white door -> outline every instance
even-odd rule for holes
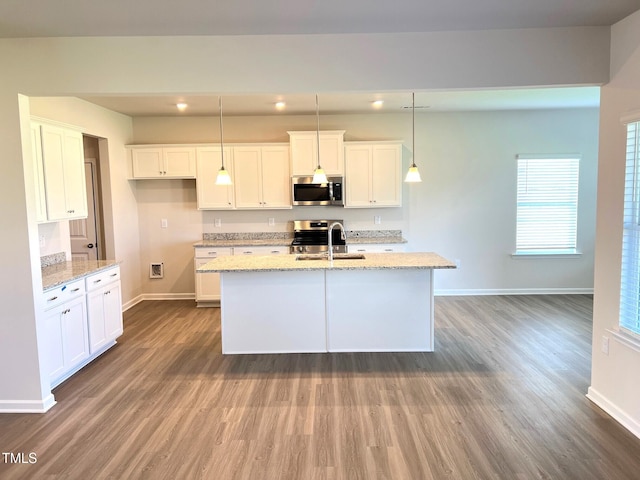
[[[100,257],[99,250],[97,230],[96,204],[97,200],[96,192],[97,190],[97,164],[96,159],[87,158],[85,161],[85,175],[87,198],[88,215],[87,218],[69,221],[72,260],[98,260]]]

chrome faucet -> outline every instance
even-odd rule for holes
[[[333,243],[332,232],[335,227],[339,227],[341,231],[341,239],[346,241],[346,233],[343,225],[339,222],[334,222],[329,226],[328,237],[328,250],[329,248],[328,256],[329,260],[333,263]]]

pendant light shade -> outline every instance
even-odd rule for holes
[[[220,129],[220,136],[221,158],[221,166],[218,172],[215,184],[218,185],[232,185],[232,181],[228,171],[225,169],[224,162],[224,157],[223,134],[223,130],[222,115],[223,117],[222,108],[222,101],[220,96],[219,101],[220,119],[219,123]]]
[[[409,183],[413,183],[422,182],[421,177],[416,164],[415,163],[415,93],[412,93],[412,156],[413,154],[412,162],[405,178],[405,182]]]
[[[323,169],[320,164],[320,148],[319,125],[319,111],[318,96],[317,93],[315,97],[316,103],[317,131],[317,166],[314,172],[312,183],[328,183],[327,177]]]

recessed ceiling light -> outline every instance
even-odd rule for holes
[[[188,104],[184,103],[180,102],[182,103],[177,103],[176,106],[179,111],[185,111],[188,106]]]
[[[372,102],[372,107],[377,109],[382,107],[384,102],[383,100],[376,100]]]
[[[278,101],[277,103],[276,101],[275,108],[278,110],[283,110],[285,108],[286,104],[284,101]]]

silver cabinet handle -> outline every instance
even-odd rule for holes
[[[118,273],[114,273],[109,276],[114,277],[118,275]]]
[[[59,296],[55,296],[53,297],[48,299],[47,301],[50,301],[48,302],[56,300],[58,297]]]
[[[103,280],[101,279],[97,279],[96,281],[95,279],[93,283],[96,284],[101,282]]]
[[[76,292],[80,290],[79,286],[78,288],[76,288],[70,291],[72,292]]]

